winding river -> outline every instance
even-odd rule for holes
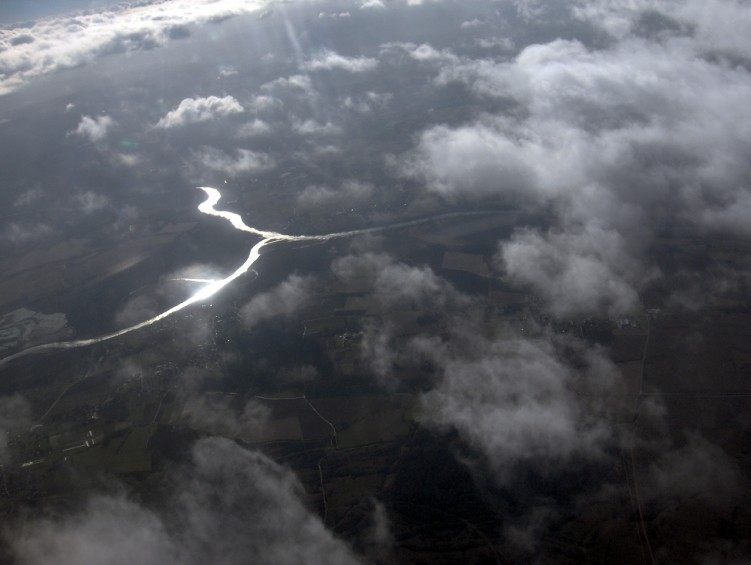
[[[456,212],[444,214],[377,227],[319,235],[290,235],[258,229],[247,225],[239,214],[227,211],[218,210],[214,208],[221,198],[221,194],[217,189],[210,187],[197,187],[206,193],[208,198],[197,207],[201,213],[222,218],[230,222],[235,229],[259,236],[260,240],[252,246],[246,260],[230,274],[223,279],[209,280],[190,297],[165,311],[153,317],[128,327],[96,337],[86,339],[55,342],[33,346],[1,359],[0,366],[19,358],[41,352],[85,347],[111,340],[152,325],[196,303],[204,301],[217,293],[237,278],[248,272],[260,256],[261,249],[269,245],[281,242],[322,241],[413,226],[435,220],[461,216],[482,215],[494,213],[490,211],[466,212]]]

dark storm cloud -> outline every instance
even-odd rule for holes
[[[344,543],[333,537],[303,503],[304,492],[294,474],[258,452],[247,450],[226,439],[210,438],[196,442],[191,463],[173,477],[175,486],[166,507],[154,512],[121,494],[93,496],[85,509],[71,516],[31,520],[15,525],[8,540],[18,563],[25,565],[56,563],[61,565],[85,563],[123,565],[135,562],[147,564],[173,563],[196,564],[212,563],[235,564],[252,562],[261,564],[326,563],[337,565],[358,563],[358,559]]]
[[[169,0],[164,2],[144,3],[136,7],[125,4],[118,8],[73,16],[49,18],[22,28],[7,28],[0,30],[0,73],[0,94],[9,92],[24,84],[31,78],[58,70],[87,64],[104,54],[160,47],[171,40],[182,38],[190,25],[208,23],[258,11],[265,6],[265,2],[238,2],[227,0],[196,2],[189,0]]]

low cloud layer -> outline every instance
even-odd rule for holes
[[[83,510],[69,517],[30,520],[15,525],[8,541],[17,562],[24,565],[97,563],[115,565],[137,562],[146,564],[183,563],[188,565],[209,563],[238,564],[251,562],[262,564],[288,564],[305,562],[328,563],[339,565],[358,563],[358,559],[345,544],[332,536],[317,517],[312,514],[303,501],[304,492],[294,475],[259,452],[247,450],[226,439],[209,438],[198,442],[193,449],[192,462],[174,477],[176,487],[165,508],[157,511],[149,509],[121,494],[93,496]]]
[[[207,23],[258,11],[267,3],[259,1],[238,3],[232,0],[222,0],[210,2],[186,0],[168,0],[164,2],[147,2],[135,7],[126,4],[119,8],[87,14],[47,19],[22,27],[11,27],[0,30],[0,94],[5,94],[21,86],[33,77],[64,69],[87,64],[103,55],[158,47],[173,39],[185,36],[189,25]]]
[[[437,275],[427,266],[413,266],[397,261],[386,253],[367,252],[362,254],[344,256],[332,262],[332,273],[342,281],[351,282],[357,281],[367,283],[384,312],[392,309],[413,308],[419,309],[430,308],[437,313],[451,304],[461,304],[464,299],[451,285]]]
[[[256,295],[240,309],[240,316],[246,328],[251,328],[263,321],[273,318],[285,318],[294,315],[305,302],[310,298],[312,290],[312,280],[295,274],[289,277],[272,290]]]
[[[510,239],[500,243],[499,252],[496,258],[499,266],[510,281],[524,288],[531,288],[544,299],[550,311],[559,317],[574,314],[606,314],[612,317],[629,313],[639,306],[638,285],[641,277],[640,268],[629,255],[625,241],[618,232],[601,230],[589,226],[579,231],[561,233],[554,231],[543,234],[533,230],[518,230]]]
[[[182,418],[190,426],[198,430],[225,437],[250,440],[261,436],[269,422],[270,416],[270,409],[252,400],[246,403],[242,410],[237,411],[227,405],[226,399],[222,397],[217,398],[210,395],[197,395],[188,399],[183,406]]]
[[[450,49],[439,49],[428,44],[392,43],[382,49],[401,52],[432,72],[437,88],[460,85],[485,108],[494,103],[498,109],[456,125],[434,125],[422,130],[412,151],[391,162],[402,175],[419,180],[427,190],[451,202],[491,200],[552,213],[555,228],[544,234],[524,231],[502,245],[502,260],[511,278],[540,292],[556,313],[617,312],[633,306],[644,272],[653,272],[645,254],[655,230],[680,223],[704,232],[748,236],[748,223],[742,220],[751,209],[751,182],[746,159],[751,147],[751,129],[745,125],[745,101],[751,97],[751,75],[745,65],[729,63],[749,57],[748,42],[739,36],[739,26],[751,18],[749,7],[739,2],[720,2],[710,18],[698,2],[647,1],[632,3],[601,1],[562,6],[557,18],[568,16],[612,36],[612,41],[596,46],[579,40],[557,39],[527,46],[512,58],[471,57]],[[527,17],[544,20],[553,3],[525,2]]]
[[[604,396],[619,390],[619,374],[612,364],[597,352],[583,352],[584,368],[575,368],[565,361],[548,338],[527,339],[523,338],[490,341],[468,334],[457,336],[449,342],[436,338],[414,340],[414,349],[438,367],[440,378],[439,385],[423,396],[423,424],[431,426],[456,429],[466,441],[484,455],[499,481],[513,480],[517,471],[525,465],[534,465],[540,473],[557,472],[576,461],[602,458],[613,437]]]

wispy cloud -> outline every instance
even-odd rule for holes
[[[238,149],[234,154],[226,153],[218,149],[211,147],[203,147],[195,152],[192,161],[192,166],[200,169],[221,172],[232,176],[247,172],[262,170],[273,167],[275,163],[273,158],[267,154],[246,149]]]
[[[336,69],[356,73],[370,71],[374,69],[378,66],[378,60],[374,58],[364,57],[347,57],[333,51],[327,49],[320,52],[309,60],[301,65],[302,68],[309,71],[324,70],[332,70]]]

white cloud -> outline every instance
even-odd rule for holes
[[[346,544],[333,536],[303,502],[305,492],[294,474],[259,452],[247,450],[226,439],[208,438],[197,442],[192,451],[192,462],[170,476],[174,489],[166,492],[166,504],[154,512],[120,494],[94,495],[83,510],[68,516],[26,520],[6,530],[6,540],[16,561],[28,565],[98,563],[110,565],[181,563],[187,565],[214,563],[237,565],[250,562],[263,565],[310,562],[337,565],[354,565],[360,561]]]
[[[367,252],[359,255],[349,255],[338,258],[332,262],[332,270],[335,276],[343,281],[366,281],[371,286],[380,307],[385,310],[392,309],[429,308],[433,311],[444,309],[451,303],[463,303],[463,297],[449,284],[437,275],[426,265],[412,266],[395,260],[387,254]]]
[[[702,209],[724,202],[732,205],[743,200],[735,195],[747,185],[745,156],[751,148],[751,127],[744,126],[745,100],[751,98],[751,76],[745,70],[719,65],[696,55],[681,42],[656,43],[635,37],[601,50],[592,50],[575,41],[559,40],[526,48],[511,62],[455,58],[424,48],[423,59],[433,61],[438,70],[437,83],[464,82],[479,95],[510,101],[517,107],[512,116],[485,116],[473,123],[455,127],[437,126],[423,132],[414,154],[406,161],[404,171],[424,178],[429,188],[445,195],[498,194],[509,193],[543,201],[554,201],[566,214],[585,219],[593,214],[609,228],[638,223],[677,206],[689,217],[698,218]]]
[[[249,110],[257,113],[266,112],[281,107],[283,102],[271,96],[260,95],[251,99],[247,104]]]
[[[509,274],[539,292],[553,311],[621,311],[636,303],[636,293],[650,268],[646,251],[657,227],[678,221],[703,229],[747,236],[749,224],[743,219],[751,209],[751,184],[747,157],[751,152],[751,126],[745,116],[751,93],[751,76],[745,68],[705,56],[704,42],[681,35],[660,36],[657,41],[647,36],[628,36],[600,48],[587,47],[578,41],[558,40],[525,48],[512,60],[474,59],[426,46],[394,45],[435,69],[435,84],[463,83],[477,98],[502,102],[505,112],[477,116],[473,121],[455,126],[438,125],[421,132],[415,148],[396,164],[404,175],[421,180],[427,190],[448,199],[489,199],[551,211],[556,228],[543,236],[528,231],[503,246]],[[612,257],[602,251],[619,242]],[[579,276],[591,286],[577,287]]]
[[[219,76],[224,78],[237,75],[239,73],[235,67],[226,65],[219,65]]]
[[[234,156],[212,147],[204,147],[194,153],[194,158],[191,163],[193,167],[200,171],[202,169],[222,172],[232,176],[247,172],[262,170],[272,168],[275,164],[274,159],[266,153],[260,152],[256,152],[246,149],[238,149]]]
[[[246,123],[239,127],[236,135],[241,138],[245,138],[252,137],[269,133],[272,131],[271,126],[266,122],[260,119],[256,119],[251,122]]]
[[[209,395],[195,395],[187,400],[183,406],[182,413],[182,419],[189,425],[195,429],[224,437],[235,438],[251,441],[256,438],[262,437],[263,432],[269,424],[271,410],[254,400],[248,401],[240,412],[225,404],[222,397],[216,397]]]
[[[318,17],[322,19],[325,18],[348,18],[352,15],[348,12],[319,12]]]
[[[483,21],[476,18],[475,19],[463,21],[460,25],[461,29],[475,29],[484,25]]]
[[[732,501],[738,493],[743,482],[743,475],[738,463],[721,448],[709,442],[701,436],[689,434],[685,445],[675,446],[670,449],[662,449],[648,467],[647,473],[643,480],[643,496],[650,501],[669,497],[698,498],[714,506],[720,507]]]
[[[311,119],[303,121],[296,120],[292,124],[292,130],[296,133],[302,135],[333,135],[341,133],[341,128],[331,123],[332,122],[321,123]]]
[[[380,385],[387,390],[392,391],[398,389],[398,383],[393,373],[398,356],[394,341],[394,328],[391,323],[379,324],[368,320],[364,326],[361,333],[360,350],[361,357],[365,361]]]
[[[550,232],[544,235],[532,230],[517,231],[510,240],[501,242],[497,259],[506,275],[512,282],[530,287],[547,302],[549,310],[559,316],[574,314],[606,314],[612,317],[628,313],[639,305],[637,287],[641,270],[626,250],[626,243],[618,233],[589,226],[585,229],[572,233]]]
[[[364,0],[359,9],[384,9],[385,7],[384,3],[380,0]]]
[[[529,464],[542,475],[558,472],[576,459],[603,459],[614,433],[607,416],[608,408],[603,404],[602,396],[619,390],[619,373],[610,362],[596,352],[585,353],[585,366],[574,368],[564,361],[548,338],[487,341],[461,327],[449,342],[434,338],[417,338],[413,344],[416,352],[426,357],[439,368],[441,379],[437,387],[424,395],[422,422],[427,425],[456,429],[464,440],[483,454],[499,482],[513,481],[518,470]]]
[[[133,167],[137,166],[141,164],[142,160],[141,156],[131,153],[117,153],[114,157],[116,163],[125,166],[129,167]]]
[[[325,49],[308,61],[301,65],[302,68],[309,71],[324,70],[332,70],[337,69],[355,73],[373,70],[378,64],[378,60],[374,58],[362,57],[349,57],[343,56],[331,50]]]
[[[169,0],[135,6],[127,5],[117,8],[84,14],[41,20],[23,28],[8,27],[0,30],[0,95],[12,91],[36,76],[89,63],[100,56],[112,53],[160,46],[175,38],[184,37],[187,26],[217,21],[226,18],[255,12],[263,8],[268,2],[257,1],[237,2],[233,0]]]
[[[437,50],[428,44],[422,44],[418,46],[415,46],[411,44],[402,44],[401,47],[407,50],[410,56],[415,60],[429,62],[441,62],[458,63],[460,59],[450,51],[446,49],[441,50]]]
[[[203,98],[187,98],[181,101],[179,105],[158,121],[156,127],[165,129],[200,122],[211,120],[226,116],[243,112],[244,108],[233,96],[226,96],[221,98],[213,96]]]
[[[102,140],[107,134],[108,130],[117,124],[110,116],[102,116],[94,118],[87,116],[83,116],[79,124],[76,129],[69,133],[88,138],[92,142],[96,142]]]
[[[78,192],[74,197],[77,207],[85,214],[90,214],[109,206],[110,202],[106,196],[90,191]]]
[[[40,520],[23,524],[9,541],[17,560],[27,565],[37,565],[54,562],[64,565],[71,565],[75,563],[106,563],[110,565],[125,565],[133,560],[146,565],[154,565],[171,561],[177,550],[167,533],[164,523],[153,513],[122,497],[100,496],[90,501],[84,513],[75,515],[65,521]]]
[[[298,74],[287,77],[280,77],[261,86],[261,89],[268,91],[281,90],[300,90],[309,93],[313,91],[313,86],[310,77],[307,75]]]
[[[747,31],[751,23],[751,6],[741,0],[722,0],[713,3],[711,9],[701,0],[633,0],[626,2],[619,0],[602,0],[590,1],[578,0],[571,4],[571,11],[574,17],[581,19],[619,39],[623,39],[642,30],[649,19],[660,18],[665,35],[682,36],[686,39],[687,46],[705,53],[722,53],[747,58],[751,55],[751,39]]]
[[[396,562],[397,558],[394,549],[396,540],[392,531],[392,526],[385,505],[376,499],[372,500],[373,506],[373,510],[370,527],[365,537],[364,541],[369,554],[372,555],[376,563],[385,563]]]
[[[296,275],[292,275],[272,290],[257,295],[240,309],[240,316],[246,328],[251,328],[263,321],[274,318],[288,318],[295,314],[309,299],[312,291],[311,287],[312,283],[311,279]]]
[[[494,37],[492,38],[479,38],[476,40],[476,44],[481,47],[487,49],[500,49],[504,51],[512,51],[515,47],[515,42],[511,38],[505,37]]]

